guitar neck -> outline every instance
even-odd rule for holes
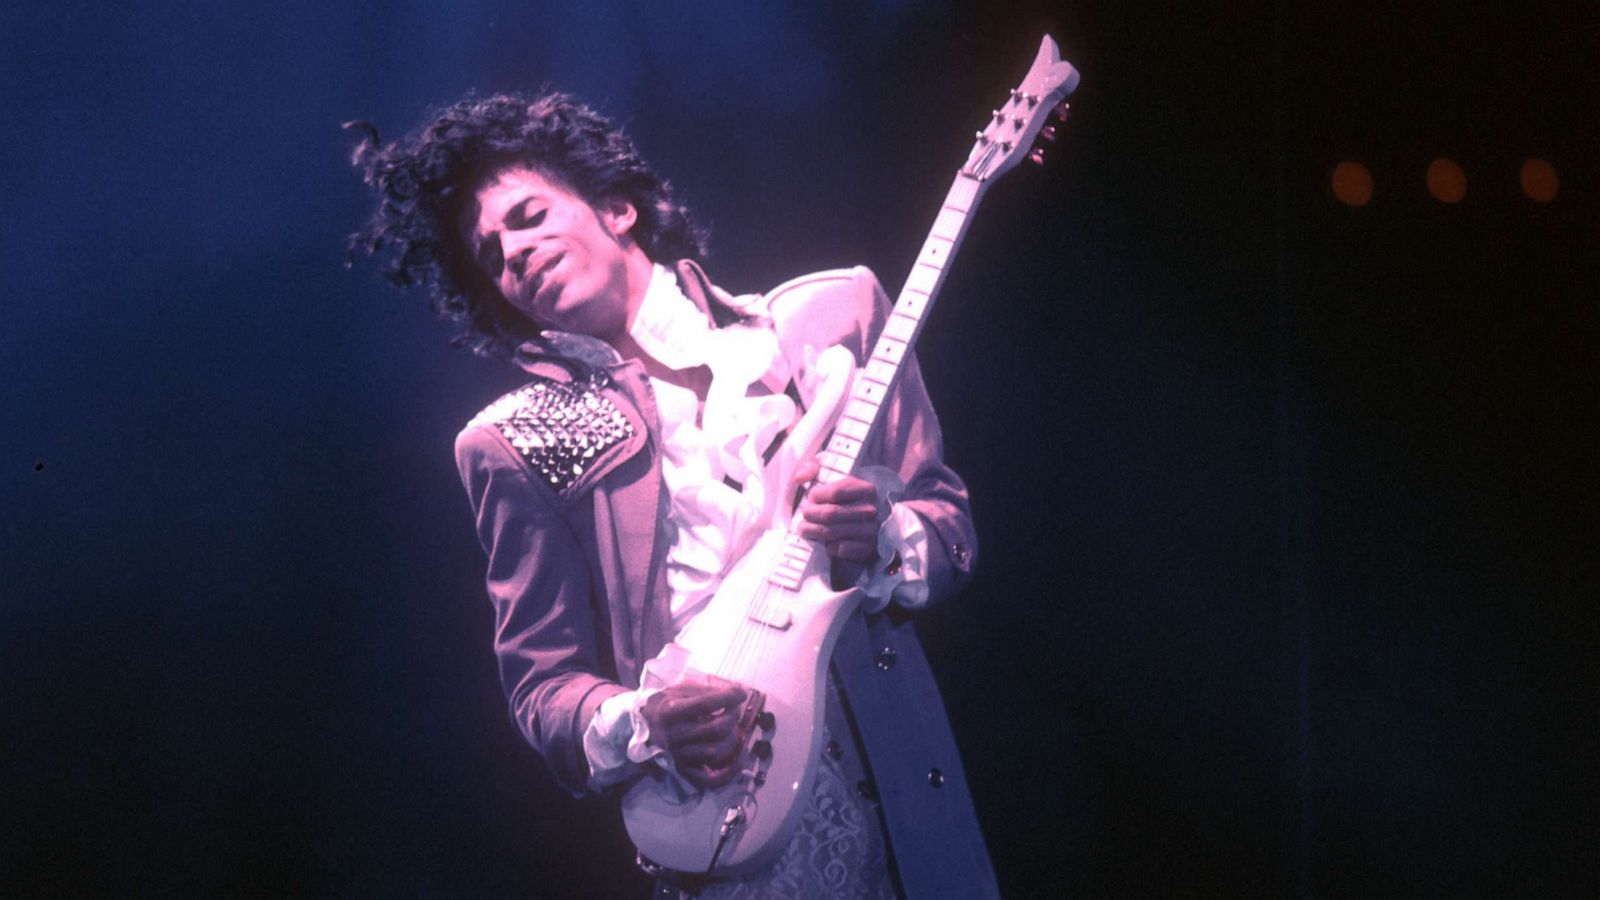
[[[878,427],[881,411],[926,320],[927,314],[944,282],[947,267],[963,240],[973,211],[994,179],[1018,164],[1023,157],[1042,163],[1044,149],[1027,150],[1035,140],[1054,141],[1056,128],[1044,124],[1049,116],[1065,121],[1065,96],[1075,89],[1079,76],[1071,64],[1060,59],[1058,45],[1046,34],[1025,78],[1000,108],[993,109],[989,123],[977,135],[966,162],[958,172],[903,287],[862,371],[857,376],[820,459],[819,482],[828,483],[849,476],[856,468],[860,452]],[[813,555],[815,546],[792,531],[770,582],[788,588],[796,588]]]
[[[876,429],[882,405],[897,381],[946,276],[948,263],[953,258],[967,231],[971,217],[989,183],[971,176],[965,169],[956,176],[905,283],[862,371],[858,375],[824,452],[820,456],[819,481],[828,483],[853,473],[861,450]]]

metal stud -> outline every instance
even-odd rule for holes
[[[886,672],[893,668],[897,660],[897,652],[893,647],[885,646],[875,655],[874,662],[876,668],[880,671]]]
[[[561,493],[575,483],[599,454],[632,434],[632,426],[615,405],[599,394],[600,388],[609,383],[609,375],[597,372],[586,382],[569,383],[541,380],[498,399],[475,418],[471,424],[494,426],[539,476]]]

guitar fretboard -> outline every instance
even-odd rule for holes
[[[876,429],[884,402],[900,376],[903,363],[925,323],[928,312],[946,277],[946,268],[965,235],[971,216],[988,184],[963,172],[956,176],[905,283],[863,369],[858,374],[820,459],[819,483],[830,483],[853,473],[862,448]],[[792,534],[769,581],[784,588],[797,589],[815,548],[811,542]]]

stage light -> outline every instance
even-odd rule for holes
[[[1334,167],[1331,177],[1332,190],[1341,203],[1354,207],[1365,206],[1372,198],[1374,187],[1371,174],[1365,166],[1359,163],[1350,161],[1342,161]]]
[[[1458,203],[1464,198],[1467,186],[1466,177],[1460,166],[1452,160],[1442,158],[1431,161],[1426,173],[1426,182],[1429,191],[1438,201],[1449,204]]]
[[[1559,178],[1553,166],[1545,160],[1537,158],[1530,158],[1524,162],[1520,172],[1520,182],[1523,192],[1531,199],[1540,203],[1551,203],[1559,191]]]

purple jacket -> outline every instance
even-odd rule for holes
[[[478,535],[488,557],[487,588],[496,610],[495,648],[512,718],[564,788],[581,795],[588,777],[581,736],[603,700],[638,685],[640,669],[670,639],[663,528],[668,507],[658,464],[659,425],[650,379],[637,361],[605,361],[586,367],[543,357],[518,358],[536,381],[494,403],[462,431],[456,441],[457,466],[476,515]],[[907,896],[999,896],[952,736],[931,672],[907,617],[893,607],[885,615],[856,615],[841,637],[833,663],[852,710],[882,805],[890,842]],[[902,502],[918,513],[928,529],[930,601],[936,602],[966,584],[977,557],[965,485],[943,462],[940,431],[915,360],[910,359],[862,461],[894,467],[908,487]],[[712,286],[698,267],[685,261],[676,268],[681,288],[703,311],[770,317],[792,371],[802,372],[811,349],[842,343],[864,361],[889,312],[889,302],[873,273],[864,268],[826,272],[792,281],[761,298],[735,298]]]

